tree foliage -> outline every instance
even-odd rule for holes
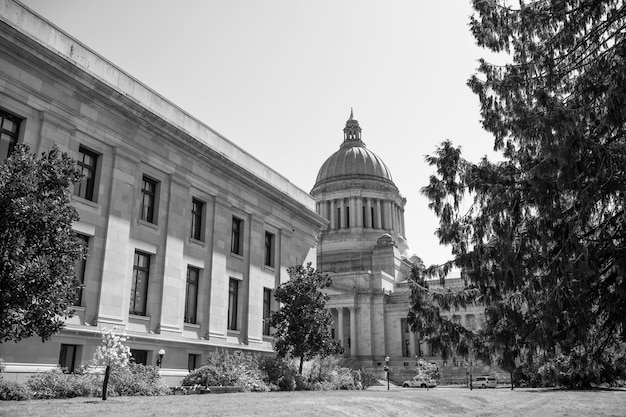
[[[453,296],[452,304],[471,299],[486,306],[486,320],[482,341],[509,371],[521,361],[530,362],[537,355],[562,355],[594,361],[624,342],[626,318],[626,211],[626,7],[621,0],[546,0],[518,2],[474,0],[470,28],[479,46],[510,55],[510,63],[499,67],[481,59],[478,71],[467,83],[480,99],[483,127],[494,135],[494,149],[502,153],[502,162],[492,162],[484,158],[477,164],[462,158],[461,149],[446,140],[426,161],[437,170],[423,191],[441,222],[437,234],[441,243],[451,245],[454,259],[443,266],[430,268],[430,274],[443,276],[451,266],[460,268],[467,287]]]
[[[329,328],[333,315],[324,307],[329,297],[321,291],[329,287],[332,282],[328,274],[315,270],[309,262],[306,267],[301,265],[293,266],[288,269],[289,280],[275,290],[275,299],[282,304],[281,308],[270,315],[270,325],[275,328],[275,349],[280,357],[289,355],[300,358],[299,374],[302,374],[303,362],[318,355],[325,356],[342,352],[343,350],[337,341],[332,340]]]
[[[78,214],[70,203],[70,185],[80,180],[81,175],[75,166],[75,162],[65,153],[61,153],[56,147],[38,158],[30,153],[26,145],[18,145],[10,157],[0,165],[0,342],[20,340],[37,334],[45,341],[62,328],[64,322],[63,318],[71,315],[74,296],[79,285],[74,276],[73,270],[75,263],[85,255],[85,248],[72,230],[72,222],[78,220]]]

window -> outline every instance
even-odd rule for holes
[[[196,323],[197,308],[198,286],[200,270],[196,268],[189,266],[187,272],[186,294],[185,303],[184,322],[194,324]]]
[[[268,288],[264,288],[263,299],[263,335],[270,335],[270,325],[269,321],[271,313],[271,308],[272,290]]]
[[[230,277],[229,284],[228,312],[228,321],[227,326],[228,330],[237,330],[238,306],[239,280]]]
[[[275,262],[274,260],[275,256],[275,235],[269,232],[265,232],[265,265],[271,267],[275,267]]]
[[[129,313],[132,314],[146,316],[146,306],[149,275],[150,261],[151,255],[137,251],[135,252],[134,261],[133,274],[131,286],[130,306]]]
[[[94,201],[94,195],[98,154],[95,153],[81,146],[79,148],[79,158],[77,162],[78,168],[84,176],[81,182],[74,186],[74,195],[90,201]]]
[[[401,318],[402,344],[402,357],[411,357],[410,346],[410,330],[407,318]]]
[[[85,272],[86,264],[86,258],[84,259],[79,259],[76,264],[74,268],[74,273],[77,280],[80,284],[76,291],[74,302],[74,306],[82,306],[82,295],[84,287]],[[82,241],[86,248],[90,247],[89,246],[89,236],[78,234],[77,237]]]
[[[0,110],[0,161],[2,161],[11,155],[17,142],[21,120],[15,116]]]
[[[142,188],[141,215],[140,219],[147,222],[156,224],[154,212],[155,214],[156,194],[157,182],[145,176],[144,175],[142,182]]]
[[[76,363],[76,359],[78,347],[77,345],[65,344],[61,344],[60,354],[59,359],[59,366],[66,369],[70,373],[74,372]]]
[[[147,360],[148,354],[147,350],[131,349],[130,348],[131,359],[134,363],[138,364],[147,365]]]
[[[191,238],[199,241],[203,241],[202,230],[203,232],[203,225],[202,218],[203,220],[204,203],[194,198],[192,201],[192,213],[191,234]]]
[[[232,235],[231,248],[231,252],[238,255],[243,255],[243,220],[233,216],[232,223]]]
[[[192,371],[196,369],[200,363],[201,362],[199,354],[189,354],[188,357],[188,371]]]
[[[345,219],[346,228],[350,228],[351,227],[350,222],[350,207],[346,207],[345,210],[346,221]]]

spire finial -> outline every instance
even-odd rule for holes
[[[346,123],[346,127],[344,129],[344,142],[360,143],[361,141],[360,135],[361,131],[358,121],[354,119],[353,112],[353,108],[351,107],[350,117]]]

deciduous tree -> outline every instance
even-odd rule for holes
[[[72,222],[78,220],[78,215],[70,202],[70,185],[80,180],[81,174],[77,171],[74,161],[65,153],[60,152],[56,147],[38,157],[30,153],[26,145],[18,145],[10,157],[0,164],[0,342],[17,341],[37,334],[45,341],[63,327],[65,317],[71,316],[74,297],[80,283],[74,278],[74,264],[85,255],[85,248],[72,229]]]
[[[322,290],[329,287],[332,283],[330,276],[311,267],[310,263],[305,266],[300,265],[289,267],[288,272],[290,279],[275,290],[275,299],[281,303],[281,308],[270,315],[270,325],[275,328],[275,349],[280,357],[289,355],[300,358],[299,372],[301,375],[304,361],[319,355],[323,357],[343,351],[339,343],[331,338],[329,326],[332,320],[332,315],[325,307],[328,297]]]

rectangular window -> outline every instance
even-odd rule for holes
[[[191,238],[199,241],[203,241],[202,230],[203,232],[203,221],[204,203],[194,198],[192,201],[192,211],[191,234]]]
[[[350,207],[346,207],[345,210],[346,222],[345,220],[346,226],[346,228],[350,228],[351,227],[350,222]]]
[[[141,364],[145,366],[147,365],[148,350],[131,349],[130,351],[131,357],[131,361],[132,361],[137,364]]]
[[[136,250],[134,258],[133,275],[131,285],[130,307],[129,312],[130,314],[146,316],[146,304],[148,292],[148,287],[150,263],[151,255],[137,251]]]
[[[200,269],[189,266],[187,272],[186,294],[185,303],[185,307],[184,322],[194,324],[196,323],[197,307],[198,290],[198,286],[200,271]]]
[[[82,306],[82,297],[84,286],[85,275],[85,271],[87,258],[78,260],[74,268],[74,274],[77,280],[80,284],[76,292],[74,302],[74,306]],[[84,244],[87,249],[89,248],[89,236],[78,234],[77,236]]]
[[[59,361],[59,366],[66,369],[70,373],[74,372],[76,363],[77,350],[78,346],[69,344],[61,344],[60,354]]]
[[[239,280],[230,277],[229,284],[228,312],[228,321],[227,326],[228,330],[237,330],[238,307],[239,285]]]
[[[17,142],[21,120],[15,116],[0,110],[0,161],[2,161],[11,155]]]
[[[271,313],[272,290],[268,288],[264,288],[263,299],[263,335],[270,335],[270,325],[269,321]]]
[[[401,319],[402,353],[403,357],[411,357],[410,350],[410,329],[408,324],[408,320],[405,318]]]
[[[144,175],[142,182],[142,187],[141,216],[141,220],[151,223],[156,224],[155,211],[156,195],[157,181],[151,179],[145,176]]]
[[[77,162],[78,168],[84,176],[81,182],[74,185],[74,195],[90,201],[94,201],[94,195],[98,154],[91,151],[81,146],[79,148],[79,158]]]
[[[265,232],[265,265],[273,268],[275,264],[274,260],[275,256],[275,235],[269,232]]]
[[[238,255],[243,255],[243,220],[233,216],[232,223],[232,233],[231,248],[231,252]]]
[[[188,357],[188,371],[190,372],[196,369],[200,364],[200,355],[198,354],[189,354]]]
[[[376,228],[375,219],[375,208],[373,207],[371,207],[371,228]]]

